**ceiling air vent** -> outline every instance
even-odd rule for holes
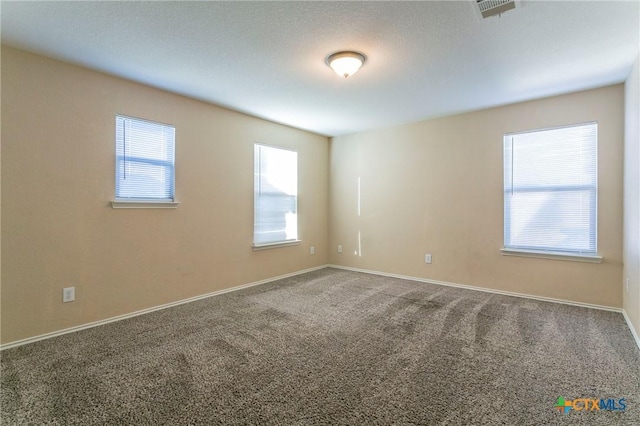
[[[483,18],[501,14],[507,11],[515,8],[515,0],[477,0],[477,4],[480,12]]]

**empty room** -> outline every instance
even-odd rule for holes
[[[0,425],[568,425],[639,425],[640,417],[640,1],[459,0],[411,2],[93,1],[89,2],[1,1]]]

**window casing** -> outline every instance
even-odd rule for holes
[[[552,254],[585,257],[597,257],[597,123],[588,123],[557,128],[537,130],[504,135],[504,250],[528,252],[535,254]]]
[[[175,130],[173,126],[125,116],[116,115],[116,159],[115,182],[115,201],[120,202],[165,202],[169,203],[174,201],[175,165]]]
[[[297,213],[297,152],[290,150],[259,144],[254,144],[254,247],[262,247],[297,242],[298,238]]]

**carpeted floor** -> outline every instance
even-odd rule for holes
[[[322,270],[188,304],[1,352],[1,424],[252,425],[557,425],[579,424],[640,425],[640,353],[621,314],[427,284],[333,269]],[[571,401],[576,398],[625,398],[626,411],[569,411],[566,415],[553,407],[559,396]]]

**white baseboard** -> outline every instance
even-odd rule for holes
[[[339,269],[409,280],[413,281],[466,289],[523,298],[603,310],[622,313],[640,349],[640,339],[629,318],[624,310],[620,308],[571,301],[493,289],[422,278],[357,268],[328,264],[266,279],[185,299],[105,319],[36,336],[0,345],[0,351],[11,348],[62,335],[95,327],[176,306],[211,297],[295,276],[329,267]]]
[[[640,350],[640,337],[638,333],[635,329],[631,321],[631,320],[624,309],[623,308],[622,313],[631,332],[638,347]]]
[[[608,306],[578,302],[566,300],[506,291],[455,283],[422,278],[395,274],[378,271],[362,269],[330,264],[328,267],[383,276],[409,280],[414,281],[433,284],[472,290],[503,295],[543,301],[596,309],[617,312],[622,312],[622,309]]]
[[[290,273],[271,278],[225,289],[157,306],[93,322],[56,331],[0,345],[0,351],[66,334],[83,330],[126,319],[164,309],[219,295],[247,288],[306,273],[326,268],[327,265],[320,266]]]

